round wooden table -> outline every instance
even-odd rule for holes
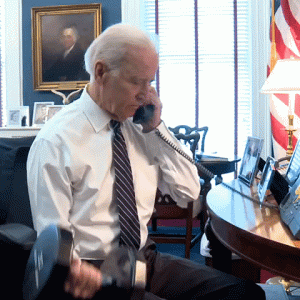
[[[242,258],[274,274],[296,281],[300,282],[300,242],[293,237],[289,229],[281,220],[279,210],[265,207],[244,197],[238,193],[221,184],[210,190],[207,196],[207,204],[210,220],[209,224],[210,234],[208,234],[209,240],[213,239],[213,234],[224,247],[218,247],[218,244],[213,240],[211,244],[213,258],[225,266],[229,264],[228,259],[231,259],[231,255],[226,254],[226,249],[237,254]],[[257,184],[250,187],[243,183],[239,178],[230,182],[229,185],[234,189],[257,199]]]

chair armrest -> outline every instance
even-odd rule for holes
[[[14,245],[21,248],[25,250],[30,250],[32,247],[37,237],[37,234],[35,230],[25,225],[16,223],[8,223],[6,224],[0,225],[0,243],[9,243],[10,245]]]

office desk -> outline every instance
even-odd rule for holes
[[[300,242],[294,238],[288,228],[282,223],[278,210],[263,207],[220,184],[213,188],[207,195],[207,205],[209,216],[209,220],[206,233],[211,245],[213,261],[213,266],[230,274],[231,268],[231,252],[234,252],[242,258],[274,274],[296,281],[300,282]],[[257,198],[257,186],[255,183],[251,188],[237,179],[229,183],[233,188],[251,197]]]

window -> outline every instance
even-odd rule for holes
[[[22,33],[22,0],[0,0],[1,13],[1,17],[0,21],[1,27],[0,31],[1,37],[0,45],[1,49],[1,79],[0,77],[2,110],[1,114],[2,120],[2,126],[6,126],[6,111],[10,109],[19,109],[22,104],[23,106],[23,93],[22,89],[23,87],[22,82],[23,78],[22,59],[22,39],[21,41]]]
[[[251,20],[250,22],[251,3],[246,0],[236,0],[236,14],[233,0],[218,0],[202,1],[187,0],[183,1],[173,0],[144,0],[144,8],[143,13],[144,26],[148,31],[159,35],[159,50],[160,58],[159,71],[157,79],[160,96],[163,102],[163,118],[169,126],[183,124],[209,127],[206,144],[206,150],[211,151],[217,150],[228,156],[233,156],[236,152],[240,157],[243,153],[247,136],[252,135],[252,69]],[[235,19],[237,29],[235,38]]]
[[[4,35],[5,37],[4,25],[5,23],[4,4],[3,0],[1,0],[0,3],[0,127],[2,126],[4,117],[5,107],[6,109],[5,102],[5,91],[4,87],[3,82],[5,82],[5,63],[4,59],[5,55],[5,42]]]

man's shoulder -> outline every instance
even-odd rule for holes
[[[45,139],[51,141],[61,140],[62,138],[66,138],[70,136],[74,130],[79,130],[82,120],[83,114],[79,104],[74,102],[66,106],[61,110],[51,119],[44,124],[39,133],[37,137]]]

